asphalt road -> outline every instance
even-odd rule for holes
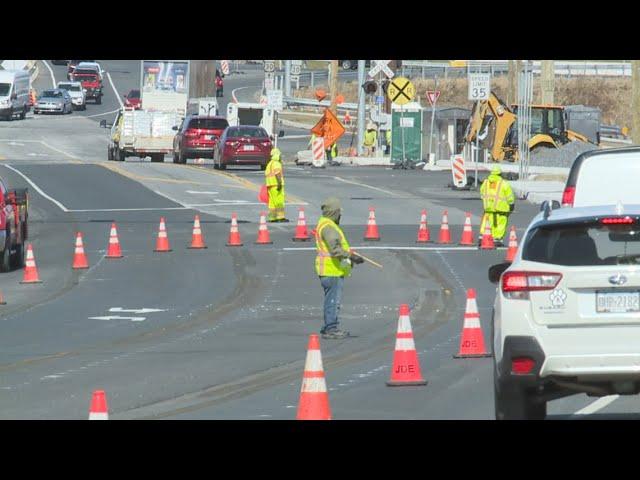
[[[322,291],[313,270],[313,244],[292,242],[296,222],[269,226],[273,245],[255,245],[259,213],[265,209],[255,198],[264,173],[250,170],[215,171],[208,166],[162,164],[134,161],[106,162],[107,133],[94,121],[118,106],[114,91],[106,92],[103,105],[67,116],[45,116],[0,124],[0,176],[13,186],[30,188],[31,237],[42,284],[21,285],[22,271],[0,274],[0,288],[8,304],[0,307],[0,419],[86,419],[92,390],[106,390],[111,418],[228,419],[295,419],[308,336],[322,325]],[[487,346],[495,287],[486,280],[487,267],[502,260],[505,250],[482,251],[414,244],[421,208],[426,208],[432,238],[437,235],[443,210],[447,209],[454,242],[460,237],[465,212],[470,211],[476,235],[482,206],[475,192],[453,192],[446,187],[451,174],[348,166],[316,170],[286,164],[287,217],[295,221],[299,207],[304,207],[310,228],[316,224],[322,199],[331,194],[343,199],[345,231],[355,249],[385,265],[383,271],[361,264],[347,281],[341,314],[342,324],[354,337],[321,343],[332,411],[336,419],[493,419],[492,359],[454,360],[463,319],[466,289],[475,287]],[[423,375],[430,382],[425,387],[387,388],[400,303],[408,303]],[[549,402],[549,418],[637,418],[636,397],[608,397],[598,400],[582,395]],[[134,87],[135,62],[103,62],[119,93]],[[75,233],[82,231],[90,269],[71,271]],[[124,259],[104,259],[111,221],[117,223]],[[520,236],[537,208],[521,201],[511,219]],[[189,250],[194,214],[200,213],[207,250]],[[165,216],[172,253],[153,253],[160,217]],[[368,243],[363,239],[369,206],[374,206],[382,240]],[[244,247],[225,247],[232,212],[237,212]],[[260,75],[238,74],[236,88],[255,87]]]

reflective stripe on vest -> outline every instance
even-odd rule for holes
[[[334,276],[336,277],[349,276],[351,271],[350,265],[343,263],[339,257],[332,256],[326,243],[322,238],[322,230],[328,226],[333,227],[340,235],[342,248],[347,252],[351,251],[350,246],[344,234],[339,226],[329,218],[325,217],[321,217],[318,222],[315,234],[317,254],[315,262],[316,272],[319,276]]]
[[[279,161],[271,160],[267,165],[265,169],[265,183],[267,187],[276,186],[278,185],[276,176],[282,173],[282,167]],[[281,180],[283,186],[284,184],[284,176],[282,175]],[[279,165],[273,165],[277,163]]]

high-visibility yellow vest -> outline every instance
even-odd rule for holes
[[[370,130],[372,131],[367,131],[365,132],[364,145],[367,146],[374,146],[376,142],[377,135],[375,130]]]
[[[271,160],[267,165],[265,169],[265,183],[267,187],[277,186],[278,184],[276,177],[277,175],[282,173],[282,165],[280,161],[275,160]],[[284,187],[284,175],[281,175],[282,185]]]
[[[331,256],[328,246],[322,238],[322,231],[327,227],[335,229],[340,234],[342,248],[346,251],[350,253],[350,246],[341,228],[333,221],[327,217],[321,216],[316,227],[316,232],[315,236],[317,252],[315,263],[316,272],[319,276],[342,277],[348,277],[351,272],[351,265],[346,262],[341,261],[339,258]]]
[[[510,184],[499,176],[495,175],[491,175],[482,183],[480,190],[484,211],[489,213],[496,212],[510,212],[510,206],[514,201],[514,196]]]
[[[386,140],[387,144],[391,144],[391,130],[387,130],[386,133]]]

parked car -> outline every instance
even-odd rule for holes
[[[77,82],[62,81],[57,84],[58,89],[66,90],[69,94],[72,100],[73,109],[86,110],[86,96],[81,83]]]
[[[30,85],[30,73],[22,70],[0,70],[0,117],[4,118],[11,121],[15,115],[19,115],[19,119],[24,119],[30,107],[29,89]]]
[[[228,127],[224,132],[219,141],[215,150],[214,161],[214,168],[219,169],[226,169],[228,165],[257,165],[263,170],[265,169],[270,157],[270,153],[273,146],[272,141],[266,130],[263,127],[243,125],[239,126]]]
[[[188,115],[179,127],[173,127],[177,132],[174,138],[173,145],[173,163],[186,163],[188,158],[213,158],[215,147],[224,131],[228,126],[228,122],[224,117],[192,115]]]
[[[124,97],[125,100],[124,105],[126,107],[131,107],[135,109],[141,109],[141,97],[139,89],[133,89],[128,92]]]
[[[67,113],[71,114],[73,109],[71,95],[66,90],[57,88],[43,91],[39,97],[34,108],[34,114],[37,114],[45,112],[55,112],[63,114]]]
[[[341,67],[345,70],[354,70],[358,68],[358,60],[339,60],[338,62],[340,67]],[[365,68],[370,68],[371,61],[366,59],[365,64]]]
[[[625,147],[609,149],[594,150],[583,153],[574,160],[570,170],[562,197],[562,205],[566,207],[574,207],[600,205],[614,205],[619,201],[625,204],[640,204],[640,195],[637,184],[640,179],[640,147]]]
[[[549,400],[582,393],[597,396],[638,394],[640,390],[640,282],[640,204],[550,209],[545,201],[542,212],[534,218],[528,227],[513,262],[495,265],[489,269],[489,280],[498,284],[494,306],[492,331],[494,355],[495,413],[497,419],[543,419],[546,414],[546,405]]]

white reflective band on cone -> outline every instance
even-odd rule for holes
[[[327,392],[326,383],[324,377],[313,377],[311,378],[304,378],[302,383],[301,392],[312,393],[323,393]]]
[[[106,412],[98,413],[94,412],[90,412],[89,419],[90,420],[108,420],[108,413]]]
[[[480,322],[479,318],[465,318],[464,321],[464,328],[481,328]]]
[[[400,333],[410,333],[412,332],[411,328],[410,319],[408,315],[400,315],[399,317],[398,328],[397,332]]]
[[[395,350],[400,351],[406,351],[415,350],[415,344],[413,338],[396,338]]]
[[[320,350],[308,350],[306,358],[305,367],[305,372],[316,372],[323,371],[323,367],[321,354]]]

